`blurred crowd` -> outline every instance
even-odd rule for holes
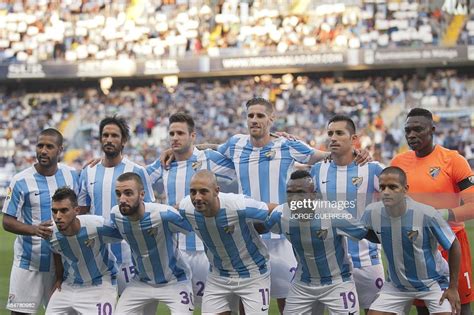
[[[69,0],[59,1],[41,0],[35,1],[8,0],[0,2],[0,61],[35,62],[53,60],[79,61],[89,59],[99,60],[108,59],[148,59],[166,56],[181,57],[187,54],[206,54],[213,55],[224,54],[261,53],[267,50],[282,53],[289,51],[359,48],[396,47],[418,47],[426,45],[439,45],[450,19],[440,8],[432,8],[429,1],[411,1],[369,2],[361,1],[361,5],[320,4],[316,1],[268,1],[264,0],[246,1],[229,0],[221,1],[192,0],[188,1],[136,0],[89,0],[77,1]],[[465,37],[469,40],[469,32]]]
[[[278,76],[267,75],[227,80],[204,80],[182,81],[172,88],[157,83],[141,87],[112,89],[107,96],[97,89],[75,89],[35,94],[18,91],[12,94],[0,94],[0,163],[8,161],[14,164],[16,169],[22,169],[35,161],[33,145],[39,130],[51,126],[57,127],[73,136],[65,148],[70,152],[77,152],[69,158],[79,168],[88,158],[101,155],[98,137],[98,122],[107,115],[119,115],[127,118],[133,135],[126,149],[126,155],[140,163],[151,163],[167,145],[167,135],[168,117],[174,112],[185,111],[191,114],[196,121],[197,143],[221,143],[235,133],[246,133],[245,102],[255,96],[261,96],[273,101],[276,109],[275,131],[285,131],[299,137],[314,147],[324,149],[326,142],[325,130],[327,119],[336,113],[346,113],[353,118],[359,129],[361,147],[370,149],[378,161],[387,162],[397,151],[403,141],[403,132],[399,125],[388,125],[381,114],[385,108],[392,106],[407,108],[416,106],[446,108],[450,109],[465,108],[474,104],[474,79],[457,75],[454,71],[438,71],[421,78],[414,74],[395,78],[385,77],[370,77],[365,79],[317,78],[290,75]],[[463,126],[456,117],[454,125],[452,120],[439,120],[438,142],[450,148],[456,148],[467,157],[472,157],[470,136],[474,130],[470,119]]]

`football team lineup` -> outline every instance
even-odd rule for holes
[[[47,314],[156,314],[158,305],[165,305],[172,314],[192,314],[196,309],[205,314],[272,314],[408,314],[414,302],[419,314],[471,314],[472,290],[472,266],[469,240],[464,223],[474,218],[474,174],[465,158],[433,142],[435,127],[431,111],[414,107],[406,117],[404,131],[410,150],[395,156],[388,167],[374,161],[367,151],[354,149],[359,136],[354,123],[349,116],[336,115],[327,122],[326,131],[329,141],[328,152],[317,150],[288,134],[274,134],[270,132],[274,119],[274,104],[263,98],[252,98],[246,104],[248,134],[236,134],[220,145],[197,145],[193,116],[180,112],[169,116],[168,133],[169,148],[153,163],[144,167],[124,157],[123,148],[131,137],[126,119],[117,116],[107,117],[100,122],[99,137],[103,155],[79,172],[59,162],[63,147],[63,135],[50,127],[40,132],[35,145],[37,162],[14,176],[3,206],[3,228],[16,235],[6,308],[13,313],[36,313],[44,307]],[[154,191],[157,183],[162,184],[166,199],[165,203],[156,202]],[[238,192],[220,190],[233,181],[237,182]]]

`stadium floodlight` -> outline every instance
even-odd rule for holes
[[[112,87],[113,83],[113,79],[110,77],[106,77],[101,79],[100,80],[100,87],[102,91],[105,95],[108,95],[111,87]]]
[[[164,76],[163,79],[163,84],[169,89],[175,88],[178,84],[178,76],[174,75],[169,75],[171,76]]]

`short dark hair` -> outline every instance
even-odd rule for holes
[[[122,137],[125,141],[126,142],[129,140],[130,136],[130,129],[126,121],[123,117],[120,117],[115,115],[111,117],[107,117],[101,120],[99,128],[99,136],[102,137],[103,129],[108,125],[113,124],[119,127]]]
[[[140,191],[144,190],[144,186],[143,182],[141,178],[138,174],[131,172],[128,172],[121,174],[117,179],[118,182],[122,182],[126,181],[131,180],[135,181],[138,185]]]
[[[49,128],[42,130],[39,134],[39,136],[49,136],[56,137],[56,143],[58,146],[62,146],[63,144],[63,135],[57,129],[53,128]]]
[[[55,192],[52,197],[52,201],[54,202],[58,202],[64,200],[69,199],[73,207],[77,207],[78,203],[77,196],[73,189],[72,189],[68,187],[59,187]]]
[[[346,122],[346,126],[350,134],[352,135],[356,133],[356,128],[355,124],[351,118],[348,116],[339,114],[334,116],[329,120],[328,125],[334,122],[338,122],[342,121]]]
[[[309,178],[312,179],[312,177],[310,173],[308,171],[304,170],[296,170],[290,175],[290,179],[293,180],[301,179],[305,178]]]
[[[264,105],[268,112],[273,113],[274,109],[274,108],[271,102],[264,98],[260,97],[254,97],[246,102],[246,106],[245,104],[247,111],[249,108],[250,107],[256,105]]]
[[[170,125],[177,122],[186,123],[188,127],[189,133],[194,132],[195,128],[195,124],[193,119],[192,116],[186,113],[182,112],[177,112],[179,113],[172,114],[169,118],[169,125]]]
[[[407,116],[407,118],[410,117],[416,117],[421,116],[426,118],[430,120],[431,121],[433,121],[433,117],[432,113],[428,110],[423,108],[414,108],[412,109],[411,109]]]
[[[385,174],[395,174],[399,175],[400,181],[400,185],[401,183],[404,187],[407,183],[407,177],[405,172],[401,168],[394,166],[388,166],[390,167],[386,167],[380,174],[379,177]]]

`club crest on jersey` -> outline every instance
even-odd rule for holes
[[[6,199],[10,199],[12,195],[12,191],[11,187],[8,187],[7,190],[6,195]]]
[[[225,226],[224,229],[225,233],[230,234],[232,234],[234,232],[235,228],[235,226],[233,225],[228,225],[230,226]]]
[[[413,231],[409,231],[408,230],[407,235],[410,241],[414,242],[416,239],[419,233],[417,230],[411,230]]]
[[[316,232],[316,236],[321,239],[324,240],[326,239],[328,234],[328,230],[326,229],[321,229],[317,231]]]
[[[429,173],[432,178],[434,178],[438,176],[440,172],[441,168],[439,167],[430,167]]]
[[[93,239],[88,239],[87,240],[86,239],[84,243],[88,248],[89,246],[89,248],[94,246],[95,240]]]
[[[359,188],[363,182],[363,177],[352,177],[352,184],[357,188]]]
[[[147,233],[151,236],[157,236],[158,234],[158,227],[153,227],[149,229],[148,228]]]
[[[202,165],[202,161],[197,161],[192,163],[192,167],[195,171],[196,170],[200,169]]]
[[[268,158],[269,159],[273,159],[275,157],[276,153],[276,151],[275,150],[271,150],[269,151],[265,153],[264,152],[264,156]]]

